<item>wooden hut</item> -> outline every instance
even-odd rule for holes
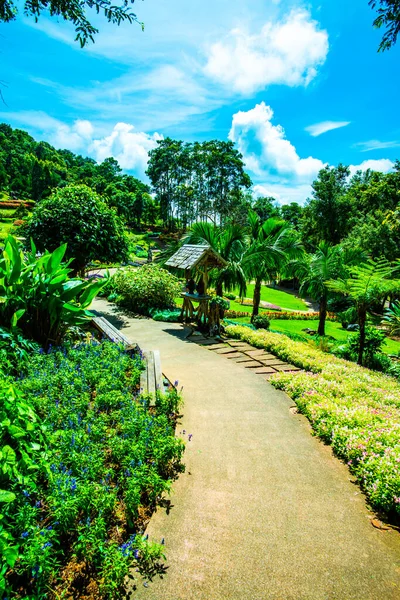
[[[183,301],[182,311],[181,315],[183,319],[192,320],[197,311],[196,317],[199,324],[207,324],[209,313],[208,305],[210,298],[207,293],[208,285],[208,277],[209,271],[215,268],[223,268],[227,263],[223,258],[208,245],[191,245],[187,244],[182,246],[175,254],[166,261],[165,266],[184,271],[187,284],[187,291],[182,293]],[[198,302],[198,308],[194,309],[193,302]]]

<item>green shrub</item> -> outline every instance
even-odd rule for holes
[[[259,314],[252,319],[252,323],[256,329],[269,329],[270,327],[270,321],[268,317],[264,315],[260,314]]]
[[[235,294],[231,293],[226,293],[225,292],[224,297],[230,300],[235,300],[237,296]]]
[[[148,409],[148,397],[139,393],[141,365],[140,356],[129,357],[116,343],[92,341],[75,347],[58,348],[32,357],[26,377],[18,382],[17,403],[10,401],[11,407],[6,414],[12,422],[0,421],[3,445],[2,482],[4,478],[4,463],[10,462],[5,488],[11,492],[6,505],[3,534],[10,539],[0,539],[1,560],[6,561],[6,595],[15,599],[30,598],[45,600],[52,591],[52,597],[90,597],[113,599],[126,597],[126,576],[137,568],[143,577],[153,576],[164,553],[164,546],[150,542],[142,534],[146,520],[158,501],[170,488],[173,479],[182,468],[183,441],[175,437],[175,421],[180,399],[174,389],[164,396],[157,394],[156,408]],[[10,393],[1,395],[5,383],[0,383],[1,412]],[[6,545],[17,546],[17,553],[3,554]],[[13,450],[4,455],[4,440]],[[18,472],[10,460],[16,454]],[[15,425],[11,431],[16,441],[10,443],[10,428]],[[36,430],[38,421],[43,428],[43,434]],[[46,442],[41,444],[41,434]]]
[[[128,260],[129,256],[129,245],[122,221],[117,215],[115,211],[106,204],[97,193],[84,185],[70,185],[64,188],[56,189],[50,197],[41,201],[34,208],[31,219],[25,227],[25,234],[27,239],[32,238],[40,251],[53,250],[64,243],[68,244],[66,258],[73,259],[73,266],[76,273],[81,272],[88,263],[93,260],[99,260],[106,263],[111,263]]]
[[[385,371],[390,365],[390,360],[382,356],[381,348],[385,343],[385,333],[371,326],[367,326],[365,329],[364,365],[365,366],[372,369],[382,370]],[[333,353],[342,358],[356,362],[358,355],[360,343],[360,333],[357,332],[348,336],[346,343],[333,347]]]
[[[395,379],[327,354],[308,344],[293,341],[284,336],[265,331],[255,331],[239,326],[226,327],[226,334],[245,341],[258,348],[263,348],[284,360],[306,371],[277,374],[269,381],[276,387],[285,391],[296,403],[299,408],[308,418],[317,434],[326,442],[331,444],[336,454],[346,462],[367,495],[373,507],[392,515],[400,516],[400,389],[400,385]]]
[[[393,304],[391,308],[385,311],[385,315],[383,320],[386,324],[388,328],[390,335],[396,336],[400,336],[400,301]]]
[[[175,297],[179,295],[181,291],[181,285],[176,277],[164,269],[154,264],[146,264],[138,269],[126,268],[118,270],[112,277],[109,284],[110,292],[117,294],[116,298],[116,302],[129,309],[140,314],[149,315],[152,309],[158,309],[173,308],[175,303]]]
[[[66,252],[66,244],[58,248],[52,253],[45,252],[41,257],[36,257],[36,246],[32,243],[31,253],[24,254],[20,243],[10,235],[6,240],[4,250],[0,258],[0,326],[6,327],[15,326],[17,322],[24,336],[46,347],[50,344],[59,344],[69,326],[83,325],[91,316],[86,310],[104,282],[84,282],[79,279],[69,279],[70,270],[62,261]]]
[[[180,320],[181,310],[169,309],[161,310],[153,309],[150,314],[153,320],[157,321],[172,322],[177,322]]]

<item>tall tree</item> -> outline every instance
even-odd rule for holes
[[[298,237],[286,222],[276,218],[270,218],[263,222],[254,211],[249,211],[249,225],[250,231],[248,239],[248,246],[242,260],[242,265],[248,280],[254,280],[254,286],[252,320],[258,315],[261,298],[261,287],[263,281],[270,281],[277,278],[285,263],[289,260],[294,260],[299,258],[303,252],[303,248]]]
[[[331,167],[327,166],[320,170],[317,178],[312,185],[313,190],[312,194],[313,198],[309,201],[304,210],[302,219],[303,239],[306,242],[312,241],[315,245],[322,241],[326,241],[333,245],[339,243],[343,233],[343,226],[346,216],[343,204],[345,200],[345,194],[347,190],[348,180],[350,172],[348,168],[340,164],[338,167]]]

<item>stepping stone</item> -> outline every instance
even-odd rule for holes
[[[242,341],[234,340],[227,340],[227,343],[232,346],[234,347],[243,346],[249,346],[248,344]]]
[[[236,362],[240,364],[240,363],[247,362],[252,362],[252,360],[247,356],[246,355],[241,353],[241,358],[238,358],[238,360]],[[258,361],[254,361],[261,365],[262,366]]]
[[[258,359],[258,357],[263,357],[267,355],[264,349],[253,349],[253,350],[247,351],[246,352],[247,355]]]
[[[232,354],[236,352],[236,350],[230,347],[222,347],[215,350],[215,354],[226,355],[233,353]]]
[[[199,345],[205,345],[209,346],[210,345],[214,345],[216,344],[215,340],[211,339],[206,339],[202,340],[199,341],[195,340],[194,339],[194,343],[196,343]]]
[[[228,351],[232,351],[234,350],[225,344],[221,343],[213,343],[215,344],[208,345],[208,349],[214,351],[226,348],[230,350]]]
[[[254,348],[248,344],[244,343],[240,343],[242,344],[235,344],[237,345],[231,347],[235,347],[234,348],[241,351],[254,350]],[[231,343],[230,345],[232,345]]]
[[[256,374],[272,374],[277,372],[274,368],[270,367],[267,367],[263,366],[265,367],[256,368],[255,371]]]
[[[225,354],[226,358],[231,359],[235,359],[244,358],[244,355],[242,353],[234,351],[234,352],[229,354]]]
[[[256,361],[251,361],[249,360],[245,362],[237,361],[239,365],[246,367],[244,368],[249,368],[254,369],[252,368],[257,368],[261,367],[260,363],[259,363]]]
[[[277,371],[286,372],[301,370],[291,365],[286,364],[284,365],[274,365],[274,367]]]
[[[284,365],[288,364],[276,358],[274,359],[265,359],[264,357],[258,358],[257,356],[257,360],[266,366]]]

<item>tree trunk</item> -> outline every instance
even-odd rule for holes
[[[222,297],[223,295],[223,290],[222,281],[217,281],[216,284],[216,295]],[[206,291],[205,293],[207,293]]]
[[[358,358],[357,363],[362,366],[363,364],[363,357],[365,345],[365,337],[366,315],[366,311],[363,307],[358,310],[359,336],[360,334],[359,341],[359,347]]]
[[[251,322],[259,313],[259,309],[261,297],[261,285],[262,281],[260,278],[256,278],[255,283],[253,298],[253,309],[252,313]]]
[[[323,336],[325,336],[325,325],[327,313],[327,299],[325,295],[321,298],[320,303],[319,310],[320,314],[318,328],[318,335]]]

